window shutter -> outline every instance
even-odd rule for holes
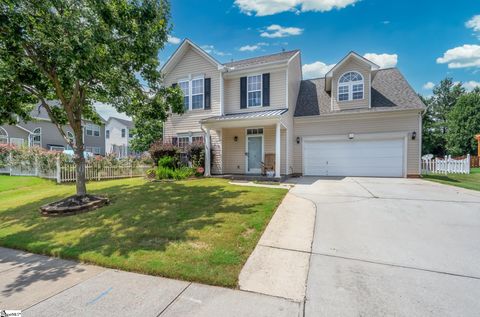
[[[176,137],[172,137],[172,143],[173,145],[177,145],[178,143],[178,138]]]
[[[247,77],[241,77],[240,80],[240,108],[242,109],[247,108]]]
[[[264,73],[262,76],[262,90],[263,94],[262,98],[263,102],[263,107],[271,106],[270,105],[270,73]]]
[[[205,78],[204,81],[204,109],[207,110],[211,109],[211,79],[209,78]]]

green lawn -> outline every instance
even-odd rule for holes
[[[41,218],[38,209],[41,205],[60,199],[74,193],[74,185],[57,185],[53,182],[36,178],[0,176],[0,245],[64,258],[75,259],[107,267],[217,285],[233,287],[237,285],[239,272],[258,241],[273,213],[287,191],[282,189],[235,186],[222,179],[200,179],[169,183],[149,182],[139,178],[88,183],[88,190],[92,193],[106,195],[112,200],[109,206],[85,214],[58,218]]]
[[[423,178],[429,180],[437,182],[444,184],[456,186],[464,188],[469,189],[480,191],[480,168],[472,168],[470,174],[455,174],[443,175],[435,174],[423,175]]]

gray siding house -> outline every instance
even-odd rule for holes
[[[31,113],[33,120],[28,122],[20,122],[15,125],[6,125],[0,126],[0,144],[11,144],[19,146],[38,146],[44,149],[62,151],[70,148],[56,127],[51,121],[45,109],[36,107]],[[86,152],[90,152],[97,155],[105,155],[105,124],[100,125],[96,125],[85,119],[84,126],[84,140]],[[63,128],[69,138],[74,139],[73,131],[68,125]]]

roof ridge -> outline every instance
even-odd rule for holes
[[[274,56],[284,54],[296,52],[298,52],[301,50],[299,49],[294,49],[292,50],[284,51],[270,54],[262,55],[257,56],[243,59],[235,60],[229,62],[223,63],[224,66],[232,63],[236,63],[243,62],[256,59]]]

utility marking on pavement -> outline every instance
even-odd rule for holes
[[[480,280],[480,277],[448,272],[416,267],[409,266],[397,264],[382,262],[377,262],[377,261],[361,259],[348,257],[329,254],[312,252],[313,255],[316,255],[337,258],[347,260],[357,261],[362,262],[374,264],[387,266],[406,269],[410,269],[414,270],[427,272],[448,275],[453,276],[473,279]]]
[[[95,298],[86,304],[87,306],[90,305],[94,304],[102,298],[106,296],[113,288],[114,287],[111,287],[109,288],[103,292],[101,293]]]

